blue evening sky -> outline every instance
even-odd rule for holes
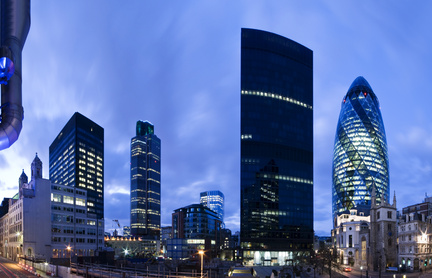
[[[44,164],[44,177],[48,178],[48,147],[68,120],[77,110],[105,128],[105,216],[107,232],[113,229],[113,219],[118,219],[121,225],[129,225],[129,173],[130,139],[134,136],[136,120],[147,120],[155,124],[155,132],[162,141],[162,225],[170,225],[173,210],[199,201],[199,192],[209,190],[221,190],[225,195],[225,225],[234,232],[239,230],[240,196],[240,28],[245,27],[270,31],[292,39],[314,51],[314,227],[317,235],[329,235],[331,227],[331,169],[334,138],[341,102],[352,81],[360,74],[366,78],[379,99],[387,136],[390,164],[390,188],[398,197],[398,208],[420,202],[430,190],[432,178],[431,67],[432,62],[431,1],[419,1],[364,1],[250,1],[211,0],[207,1],[145,1],[81,0],[67,1],[46,0],[32,1],[31,28],[23,52],[23,102],[25,117],[20,138],[11,148],[0,152],[0,199],[13,196],[18,191],[18,179],[23,168],[28,173],[36,151]]]

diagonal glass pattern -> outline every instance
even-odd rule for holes
[[[332,173],[332,203],[333,217],[340,213],[353,208],[369,210],[372,190],[375,185],[377,196],[377,204],[384,200],[388,202],[389,196],[389,168],[386,136],[378,99],[366,80],[360,76],[352,84],[343,100],[335,137]]]

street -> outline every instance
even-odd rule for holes
[[[23,269],[16,263],[2,257],[0,257],[0,278],[17,278],[15,277],[23,278],[30,277],[34,277],[36,276]]]

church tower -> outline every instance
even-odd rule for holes
[[[372,192],[371,201],[372,205],[370,211],[370,249],[368,258],[369,260],[369,266],[372,266],[374,271],[384,272],[386,266],[398,266],[397,253],[397,222],[396,193],[394,193],[393,204],[387,203],[388,198],[384,197],[381,203],[377,205],[375,186]]]
[[[36,155],[31,165],[31,180],[41,179],[42,177],[42,163],[37,154],[36,152]]]

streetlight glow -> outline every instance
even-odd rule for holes
[[[203,277],[203,260],[204,250],[199,250],[198,253],[200,254],[201,258],[201,278]]]

